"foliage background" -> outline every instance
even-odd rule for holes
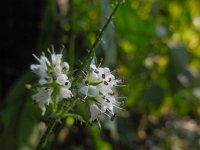
[[[128,86],[122,89],[121,94],[129,97],[125,102],[125,106],[126,111],[118,112],[118,116],[114,122],[106,121],[101,130],[94,126],[90,127],[70,117],[67,118],[57,125],[46,149],[69,149],[76,150],[87,149],[108,150],[112,149],[119,150],[123,149],[152,150],[175,150],[179,149],[184,150],[196,150],[200,148],[200,126],[199,122],[200,108],[200,40],[200,1],[196,0],[176,0],[172,1],[168,0],[126,0],[119,10],[104,36],[96,51],[98,60],[104,58],[104,65],[109,65],[112,69],[119,68],[118,74],[120,78],[124,78]],[[1,35],[4,39],[1,44],[1,78],[0,95],[1,99],[0,120],[0,149],[10,150],[11,149],[34,149],[43,130],[45,129],[47,120],[40,117],[40,111],[36,106],[32,104],[31,96],[32,92],[26,88],[26,84],[35,83],[35,79],[29,69],[29,65],[34,62],[32,53],[39,54],[53,43],[59,52],[62,43],[66,48],[64,53],[72,68],[76,68],[80,65],[79,60],[83,59],[95,38],[101,26],[102,26],[113,7],[115,0],[56,0],[41,1],[39,0],[20,0],[18,1],[6,1],[2,7],[4,18],[2,22],[3,30]],[[86,120],[89,116],[85,104],[80,102],[76,109]]]

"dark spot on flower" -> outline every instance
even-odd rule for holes
[[[111,80],[111,78],[109,78],[109,83]]]
[[[63,71],[66,71],[67,69],[67,67],[63,67]]]
[[[68,82],[65,82],[66,87],[68,84]]]
[[[94,71],[97,75],[99,72],[96,68]]]
[[[47,90],[50,88],[46,87],[43,89]]]
[[[46,77],[44,79],[48,81],[50,79]]]
[[[105,79],[105,74],[102,74],[102,78]]]
[[[108,99],[106,99],[106,102],[110,103],[110,100]]]
[[[86,96],[80,98],[81,102],[83,102],[84,103],[86,98],[88,97]]]
[[[104,99],[105,99],[105,96],[101,97]]]
[[[111,117],[111,121],[113,121],[115,118],[117,114],[115,114]]]
[[[87,85],[88,84],[88,80],[85,80],[85,84]]]
[[[107,85],[108,85],[108,82],[104,81],[104,84]]]

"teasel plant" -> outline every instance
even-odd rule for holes
[[[30,68],[39,78],[36,88],[35,92],[32,97],[34,103],[38,105],[41,110],[41,115],[45,115],[48,108],[48,114],[51,119],[50,120],[46,129],[40,139],[36,148],[38,150],[44,148],[53,129],[58,122],[62,119],[66,117],[70,116],[83,121],[83,116],[76,114],[70,112],[79,100],[83,102],[87,101],[89,105],[90,113],[90,119],[86,122],[90,124],[97,122],[100,129],[101,128],[101,124],[99,120],[104,116],[108,117],[111,121],[115,118],[116,114],[116,109],[123,109],[122,105],[123,103],[117,100],[126,98],[118,96],[117,87],[123,87],[125,82],[115,77],[114,72],[107,67],[101,67],[101,63],[97,65],[95,54],[95,50],[100,42],[107,28],[111,22],[115,14],[120,6],[125,0],[118,0],[115,4],[111,13],[97,35],[95,40],[88,52],[85,58],[81,64],[79,69],[75,71],[71,71],[68,62],[64,61],[62,52],[56,54],[53,46],[40,56],[33,55],[38,62],[37,64],[32,64]]]

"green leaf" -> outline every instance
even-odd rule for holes
[[[25,84],[32,82],[33,77],[31,73],[26,73],[14,86],[10,91],[9,93],[5,99],[6,104],[6,108],[2,110],[2,114],[1,116],[4,129],[2,134],[0,138],[0,149],[7,150],[16,149],[14,150],[23,149],[33,149],[35,146],[37,142],[38,135],[37,128],[38,121],[40,117],[40,113],[39,108],[32,104],[32,99],[30,95],[31,92],[29,91],[25,88]]]

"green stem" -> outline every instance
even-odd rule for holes
[[[64,115],[68,112],[70,112],[68,111],[72,109],[71,108],[75,105],[77,100],[71,99],[71,102],[65,107],[67,108],[62,107],[62,111],[57,115],[57,119],[58,117],[59,119],[63,118]],[[63,105],[65,105],[64,103]]]
[[[75,87],[75,86],[79,80],[81,75],[82,71],[83,70],[90,64],[93,58],[94,52],[95,54],[95,49],[98,44],[100,41],[106,29],[110,23],[112,19],[117,11],[120,5],[122,4],[123,0],[118,0],[117,5],[116,3],[115,7],[112,12],[108,18],[106,22],[98,34],[96,39],[92,45],[89,51],[80,68],[75,76],[75,78],[72,83],[72,87],[71,88]],[[40,140],[38,145],[36,149],[37,150],[41,150],[41,149],[44,145],[50,134],[52,130],[56,124],[57,123],[57,119],[52,119],[49,124],[47,129],[44,134]],[[65,111],[58,116],[57,115],[58,119],[62,118],[63,114],[64,113],[68,112],[75,104],[77,100],[76,98],[76,100],[72,100],[65,110]]]
[[[112,12],[108,18],[106,22],[98,34],[96,39],[89,50],[89,51],[80,68],[75,76],[75,78],[73,82],[72,83],[72,88],[74,87],[79,80],[81,75],[82,71],[83,70],[90,64],[93,58],[94,52],[95,54],[95,49],[98,44],[100,41],[105,31],[112,20],[120,5],[122,4],[123,0],[118,0],[117,5],[116,3],[115,7]]]
[[[44,145],[46,142],[46,141],[50,135],[51,132],[55,125],[56,125],[57,121],[56,119],[51,119],[45,132],[41,138],[37,147],[36,150],[41,150]]]

